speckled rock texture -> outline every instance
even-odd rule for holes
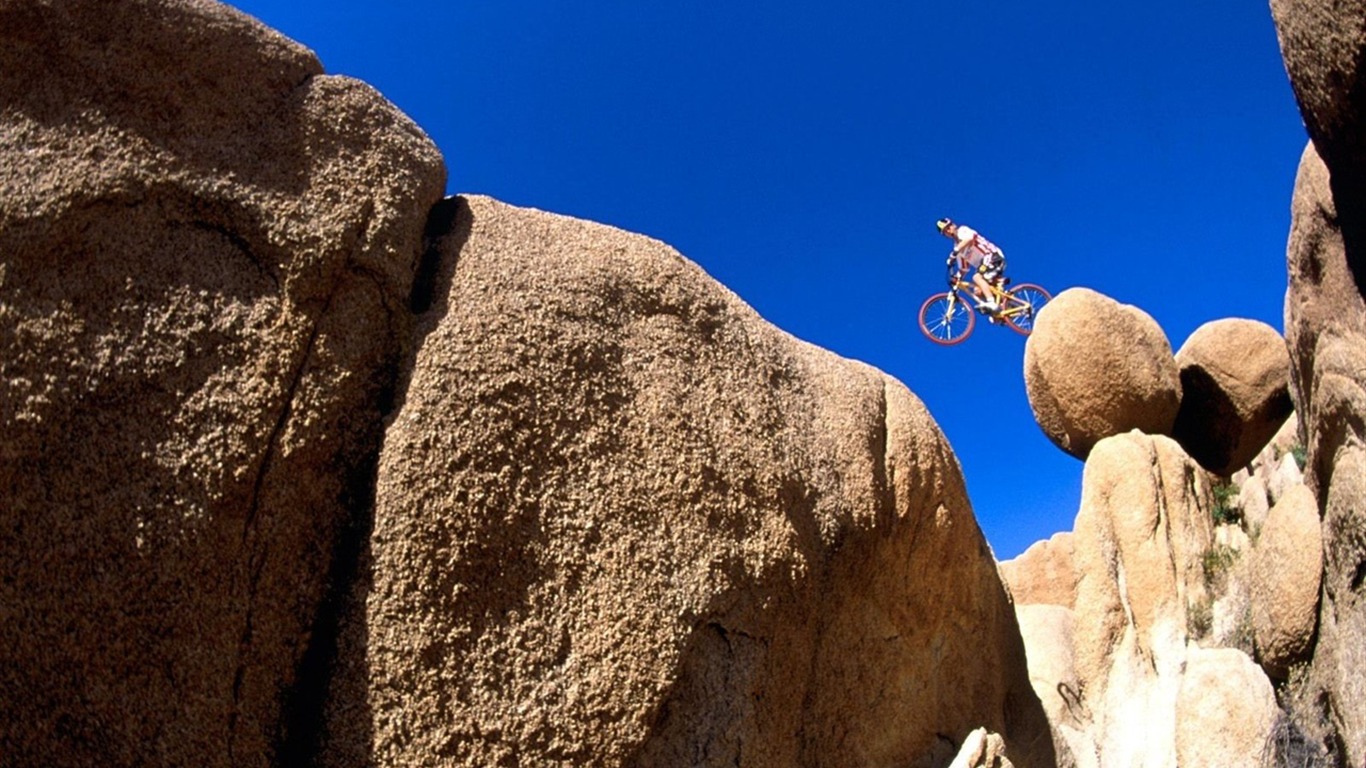
[[[1072,608],[1075,602],[1077,576],[1074,566],[1074,535],[1070,532],[1060,532],[1045,540],[1037,542],[1016,558],[999,563],[1002,577],[1008,586],[1017,605],[1032,604],[1046,604]]]
[[[1289,391],[1290,358],[1283,336],[1272,327],[1259,321],[1239,318],[1228,318],[1204,323],[1187,339],[1175,356],[1181,381],[1182,399],[1171,434],[1194,459],[1211,472],[1226,477],[1247,466],[1270,441],[1294,410]]]
[[[1322,694],[1311,697],[1326,704],[1325,718],[1335,726],[1349,765],[1366,762],[1366,590],[1362,590],[1366,566],[1366,416],[1366,307],[1359,287],[1361,274],[1352,267],[1366,254],[1366,244],[1351,232],[1366,223],[1366,209],[1340,194],[1329,170],[1311,144],[1302,156],[1292,209],[1292,227],[1287,250],[1290,284],[1286,299],[1286,335],[1292,358],[1292,386],[1308,454],[1304,480],[1314,492],[1321,520],[1323,543],[1323,585],[1317,638],[1312,665],[1312,683]]]
[[[1065,452],[1084,460],[1094,445],[1102,439],[1136,429],[1148,434],[1170,434],[1181,400],[1181,382],[1169,341],[1154,319],[1140,309],[1086,288],[1071,288],[1059,294],[1040,311],[1034,330],[1026,344],[1024,366],[1026,390],[1035,418],[1046,435]]]
[[[308,733],[309,660],[326,634],[322,615],[334,552],[373,483],[374,459],[408,331],[408,299],[428,210],[443,194],[444,166],[433,144],[395,108],[361,82],[325,76],[314,54],[224,5],[191,0],[0,0],[0,762],[8,766],[115,765],[265,766],[286,763]]]
[[[1082,693],[1081,704],[1092,717],[1091,732],[1103,765],[1176,765],[1178,724],[1174,716],[1187,662],[1190,607],[1208,598],[1201,558],[1213,542],[1207,475],[1172,439],[1133,432],[1104,439],[1092,451],[1084,471],[1082,499],[1074,530],[1075,564],[1078,576],[1074,637],[1074,666]]]
[[[515,766],[912,766],[956,749],[979,726],[1002,735],[1015,766],[1053,765],[1048,725],[1029,681],[1018,626],[990,552],[969,509],[958,464],[926,409],[909,391],[880,372],[801,342],[777,330],[672,248],[637,234],[475,197],[452,199],[451,224],[401,409],[388,429],[379,468],[374,536],[342,640],[323,764]]]

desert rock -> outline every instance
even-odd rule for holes
[[[1052,746],[1041,706],[1031,690],[1013,609],[969,508],[957,462],[925,408],[908,390],[877,371],[784,335],[664,243],[608,227],[473,197],[453,199],[455,214],[400,413],[388,430],[380,463],[371,571],[343,657],[353,677],[338,684],[338,696],[365,708],[332,707],[334,761],[368,749],[377,764],[689,765],[912,764],[982,725],[1004,736],[1015,765],[1051,765]]]
[[[1189,652],[1176,706],[1176,764],[1185,768],[1217,768],[1264,765],[1263,754],[1278,713],[1277,705],[1271,684],[1249,657],[1239,650],[1227,648],[1208,649],[1196,648]]]
[[[443,194],[444,166],[432,142],[374,90],[350,79],[325,76],[313,53],[226,6],[207,2],[0,2],[0,396],[0,754],[7,765],[132,765],[267,766],[287,757],[307,728],[288,719],[318,681],[301,671],[306,654],[326,653],[325,599],[338,541],[361,514],[406,331],[407,302],[428,209]]]
[[[1074,288],[1062,292],[1042,309],[1025,348],[1025,382],[1033,414],[1046,435],[1065,451],[1083,460],[1099,440],[1136,429],[1149,434],[1169,434],[1181,400],[1180,379],[1170,344],[1157,323],[1143,311],[1088,289]]]
[[[1078,580],[1075,631],[1075,666],[1085,697],[1083,702],[1094,718],[1093,735],[1105,764],[1175,765],[1175,706],[1189,639],[1188,614],[1191,604],[1208,599],[1200,560],[1213,541],[1203,471],[1172,439],[1133,432],[1104,439],[1092,450],[1084,472],[1082,501],[1074,532]]]
[[[1363,246],[1358,233],[1366,223],[1366,211],[1347,196],[1345,208],[1325,165],[1311,144],[1302,156],[1292,209],[1292,229],[1286,252],[1291,282],[1286,299],[1286,334],[1292,357],[1292,388],[1308,453],[1304,479],[1318,501],[1323,537],[1323,583],[1318,635],[1312,666],[1312,684],[1318,686],[1338,728],[1348,764],[1360,764],[1366,757],[1366,602],[1361,597],[1362,563],[1366,563],[1366,518],[1360,511],[1366,504],[1366,433],[1361,416],[1366,410],[1366,311],[1359,285]]]
[[[1048,604],[1071,608],[1074,604],[1077,578],[1073,564],[1073,533],[1061,532],[1045,540],[1036,542],[1017,558],[1000,563],[1001,574],[1017,604]]]
[[[1231,318],[1205,323],[1187,339],[1175,356],[1180,375],[1182,399],[1171,434],[1195,459],[1213,473],[1226,476],[1250,463],[1275,434],[1293,410],[1289,392],[1289,356],[1283,337],[1272,327],[1259,321]]]
[[[1291,664],[1301,661],[1311,647],[1317,615],[1322,565],[1322,546],[1317,507],[1313,494],[1301,484],[1279,501],[1270,511],[1253,553],[1252,566],[1252,616],[1258,661],[1274,675],[1283,678]]]

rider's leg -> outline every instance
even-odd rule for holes
[[[998,311],[999,307],[994,299],[993,292],[993,288],[989,280],[982,273],[978,272],[972,276],[974,285],[977,289],[980,303],[992,311]]]

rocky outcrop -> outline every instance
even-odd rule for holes
[[[1299,435],[1299,419],[1293,412],[1269,442],[1248,465],[1229,476],[1229,483],[1237,489],[1237,496],[1230,499],[1245,530],[1253,537],[1259,535],[1271,506],[1294,488],[1304,484],[1304,478],[1299,463],[1305,457],[1303,443]]]
[[[1292,229],[1287,250],[1290,284],[1286,299],[1286,333],[1292,355],[1293,390],[1309,457],[1305,478],[1318,500],[1324,549],[1322,599],[1310,685],[1318,688],[1338,731],[1348,764],[1358,764],[1366,759],[1366,631],[1366,602],[1361,591],[1366,565],[1366,518],[1361,511],[1366,503],[1366,373],[1366,307],[1353,272],[1353,254],[1365,252],[1350,232],[1366,220],[1366,210],[1349,200],[1345,208],[1328,171],[1311,144],[1302,157],[1292,210]]]
[[[1084,700],[1084,687],[1077,673],[1074,654],[1075,612],[1059,605],[1022,603],[1017,605],[1016,611],[1027,652],[1030,680],[1061,743],[1059,762],[1085,768],[1099,765],[1099,757],[1090,730],[1093,718]]]
[[[226,6],[205,2],[66,2],[0,2],[0,381],[0,761],[8,765],[133,765],[265,766],[286,757],[308,729],[309,659],[325,654],[324,600],[339,541],[361,512],[406,331],[407,303],[428,208],[443,194],[444,166],[432,142],[372,89],[349,79],[324,76],[314,54]]]
[[[1169,438],[1133,433],[1103,439],[1092,452],[1085,467],[1082,502],[1074,530],[1078,579],[1075,633],[1075,663],[1086,706],[1094,718],[1092,732],[1105,765],[1177,765],[1175,709],[1186,659],[1190,607],[1207,598],[1201,559],[1213,542],[1203,471]]]
[[[1357,183],[1366,175],[1366,87],[1366,71],[1361,52],[1366,49],[1366,1],[1354,0],[1272,0],[1270,4],[1285,65],[1306,126],[1314,144],[1330,168]],[[1353,260],[1360,274],[1360,262]]]
[[[1013,768],[1011,761],[1006,757],[1004,741],[999,734],[991,733],[982,727],[970,733],[949,768]]]
[[[1086,461],[1081,508],[1069,544],[1075,589],[1074,609],[1055,604],[1021,602],[1016,608],[1027,651],[1031,683],[1045,708],[1059,744],[1060,761],[1079,766],[1259,765],[1280,715],[1270,681],[1254,661],[1249,584],[1259,578],[1245,554],[1252,546],[1237,521],[1213,525],[1214,479],[1169,438],[1134,432],[1099,441]],[[1021,565],[1038,572],[1048,550],[1037,546],[1010,568],[1013,584],[1020,579]],[[1282,541],[1279,507],[1267,527],[1271,542]],[[1014,592],[1037,598],[1049,593],[1033,588]],[[1272,543],[1267,550],[1268,562],[1275,559],[1281,545]],[[1291,573],[1261,578],[1279,582]],[[1291,498],[1309,493],[1302,487]]]
[[[1047,604],[1071,608],[1075,601],[1077,577],[1073,563],[1074,551],[1074,538],[1072,532],[1059,532],[1049,539],[1036,542],[1017,558],[1000,563],[1001,574],[1017,604]]]
[[[1203,467],[1218,475],[1227,476],[1250,463],[1274,435],[1293,410],[1289,392],[1290,358],[1283,339],[1273,327],[1259,321],[1231,318],[1204,323],[1185,342],[1175,356],[1181,383],[1181,402],[1171,434]]]
[[[670,248],[653,240],[594,224],[470,197],[459,198],[401,411],[388,430],[380,467],[370,573],[343,648],[348,678],[338,685],[329,725],[331,765],[350,765],[347,755],[368,754],[381,765],[879,765],[915,763],[983,726],[1005,737],[1015,765],[1049,765],[1053,758],[1046,721],[1030,687],[1013,610],[968,505],[957,463],[921,402],[882,373],[799,342],[777,330]]]
[[[1042,309],[1025,347],[1025,380],[1027,394],[1035,417],[1045,434],[1064,451],[1084,460],[1097,441],[1135,429],[1150,434],[1169,434],[1180,404],[1181,383],[1170,345],[1158,324],[1143,311],[1088,289],[1074,288],[1062,292]]]
[[[1176,760],[1170,764],[1188,768],[1225,768],[1229,766],[1254,766],[1271,764],[1264,760],[1265,751],[1279,712],[1271,684],[1257,666],[1243,652],[1228,648],[1194,648],[1188,653],[1176,704]]]
[[[1306,486],[1300,485],[1279,501],[1270,511],[1252,554],[1251,605],[1257,659],[1271,675],[1284,680],[1291,665],[1303,660],[1311,649],[1317,617],[1322,567],[1322,549],[1316,500]]]

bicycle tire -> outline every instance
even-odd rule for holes
[[[1008,303],[1007,308],[1011,310],[1020,305],[1026,306],[1027,310],[1021,314],[1011,312],[1005,316],[1005,322],[1013,330],[1023,335],[1028,335],[1033,331],[1034,321],[1039,311],[1052,298],[1050,293],[1040,286],[1030,283],[1022,283],[1011,288],[1006,294]]]
[[[931,296],[923,303],[918,315],[919,325],[922,332],[928,339],[937,344],[947,346],[960,343],[971,334],[975,326],[975,313],[962,298],[951,292],[942,292]]]

